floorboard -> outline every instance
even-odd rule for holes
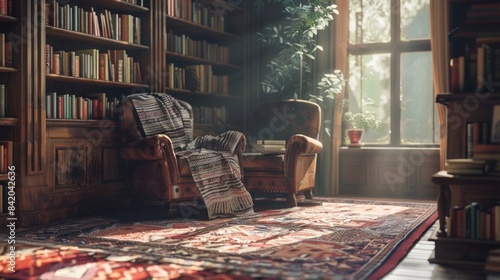
[[[485,280],[500,279],[500,277],[496,278],[492,275],[486,275],[486,273],[482,271],[477,271],[463,270],[436,264],[432,264],[428,262],[428,258],[432,255],[434,248],[434,242],[428,240],[431,235],[438,227],[437,221],[421,238],[402,261],[398,265],[397,267],[384,277],[381,279],[386,280],[418,280],[422,279],[443,280]]]

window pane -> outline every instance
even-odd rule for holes
[[[381,129],[377,131],[373,130],[366,130],[361,141],[368,143],[388,144],[390,140],[390,54],[373,54],[371,55],[349,55],[349,76],[348,87],[349,101],[349,111],[355,113],[371,111],[375,113],[382,122]],[[362,101],[368,98],[375,102],[374,106],[363,105]]]
[[[401,55],[401,140],[402,144],[423,144],[436,143],[435,132],[436,127],[435,123],[437,116],[434,100],[433,87],[432,67],[431,52],[415,52],[413,53],[406,53]]]
[[[429,4],[430,0],[406,0],[401,2],[401,40],[430,39],[430,9]]]
[[[391,22],[390,15],[391,17],[390,0],[352,0],[348,3],[350,4],[349,13],[349,39],[351,44],[385,42],[390,42],[391,38],[390,33]]]

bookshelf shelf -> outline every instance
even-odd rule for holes
[[[454,102],[465,102],[465,100],[470,100],[479,101],[483,104],[491,104],[491,105],[500,103],[500,94],[477,93],[441,93],[443,94],[438,94],[436,98],[436,102],[444,105],[448,105]]]
[[[119,82],[102,80],[82,78],[78,77],[68,76],[53,74],[46,74],[47,80],[55,81],[57,82],[72,83],[89,85],[109,87],[133,88],[136,87],[145,88],[149,88],[149,85],[144,84],[128,83]]]
[[[9,67],[0,67],[0,73],[10,73],[17,72],[17,69]]]
[[[107,47],[122,49],[127,50],[148,50],[149,46],[130,43],[128,42],[111,39],[103,37],[100,37],[84,33],[51,26],[47,26],[46,29],[47,36],[55,38],[81,42],[97,44],[100,46]]]
[[[221,100],[219,99],[234,100],[243,100],[243,97],[231,95],[226,95],[214,93],[202,92],[195,92],[187,90],[170,88],[167,88],[167,91],[174,96],[182,97],[181,96],[187,97],[206,98],[207,98],[211,100],[216,99]]]
[[[105,8],[109,8],[122,12],[134,13],[147,12],[149,11],[149,8],[143,6],[125,2],[122,0],[86,0],[85,2],[94,6],[104,7]]]
[[[242,69],[242,67],[240,66],[230,64],[222,63],[196,57],[184,55],[169,51],[167,51],[167,56],[170,62],[181,62],[187,64],[205,64],[212,65],[215,72],[229,72]]]
[[[15,126],[17,124],[18,120],[17,118],[0,118],[0,126]]]
[[[50,127],[67,127],[72,126],[70,127],[89,128],[99,128],[104,127],[108,128],[117,126],[116,125],[116,121],[108,119],[104,120],[92,120],[72,119],[47,119],[47,126]]]
[[[11,16],[5,15],[0,15],[0,22],[13,22],[17,21],[17,18]]]
[[[183,30],[184,33],[197,36],[199,38],[203,38],[211,40],[222,40],[222,44],[225,41],[242,39],[239,36],[202,25],[189,21],[167,15],[166,17],[168,28]]]

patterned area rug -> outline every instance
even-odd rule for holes
[[[17,234],[15,273],[9,272],[9,249],[5,247],[0,260],[0,276],[12,279],[106,279],[314,279],[379,279],[393,268],[400,261],[423,232],[430,227],[437,217],[435,203],[389,201],[334,198],[316,198],[320,205],[281,209],[260,206],[256,203],[256,213],[251,216],[210,220],[185,218],[186,209],[180,209],[176,217],[162,218],[155,211],[137,213],[129,212],[118,214],[85,218],[55,224]]]

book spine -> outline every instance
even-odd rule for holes
[[[5,117],[6,115],[6,87],[4,84],[0,84],[0,117]]]
[[[500,241],[500,204],[498,204],[494,206],[494,230],[495,233],[494,238],[495,241]]]

